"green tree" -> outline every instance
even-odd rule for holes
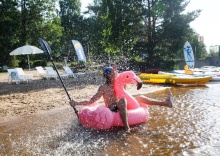
[[[80,9],[81,5],[80,0],[60,0],[59,3],[60,7],[59,16],[61,20],[61,25],[63,28],[63,35],[61,40],[62,44],[62,55],[64,56],[68,55],[68,54],[71,50],[72,49],[71,40],[74,40],[73,39],[81,41],[82,36],[81,35],[81,31],[80,26],[81,28],[81,22],[83,19],[82,15],[81,17],[80,14]]]
[[[36,39],[39,37],[39,33],[43,23],[49,21],[54,17],[53,15],[55,12],[55,4],[56,0],[43,0],[39,1],[33,0],[21,0],[19,1],[21,12],[21,41],[22,45],[23,45],[29,44],[36,45],[37,41]]]
[[[0,66],[5,65],[11,66],[13,57],[9,55],[10,52],[16,48],[19,44],[19,32],[20,24],[19,20],[20,14],[19,10],[17,8],[17,2],[13,0],[1,0],[0,3],[0,12],[1,16],[0,21],[0,51],[1,55],[0,60]]]
[[[1,61],[2,64],[10,64],[11,60],[13,57],[8,54],[16,48],[27,44],[34,45],[39,47],[38,38],[41,37],[46,39],[49,38],[53,43],[57,43],[58,38],[60,40],[60,36],[62,36],[61,32],[62,28],[60,26],[60,21],[55,14],[55,0],[43,0],[39,1],[31,0],[17,0],[19,1],[3,0],[0,5],[1,9],[1,15],[3,15],[1,18],[1,31],[0,29],[1,35],[1,48],[4,54],[1,58],[5,61]],[[16,56],[17,59],[22,60],[26,59],[26,57],[20,56]],[[34,55],[33,58],[37,58],[41,55]],[[56,44],[56,48],[61,46],[57,45]]]
[[[105,25],[104,24],[103,35],[102,44],[104,47],[106,52],[114,53],[119,52],[131,50],[135,42],[135,37],[134,39],[133,31],[136,27],[137,24],[141,21],[141,17],[140,15],[143,8],[142,7],[142,1],[140,0],[102,0],[100,4],[101,4],[102,9],[101,16],[103,20]]]
[[[40,26],[39,29],[39,33],[35,36],[37,37],[33,40],[36,40],[36,42],[39,37],[47,41],[50,46],[52,50],[52,54],[54,57],[54,59],[56,59],[60,61],[62,58],[60,57],[62,52],[61,45],[62,34],[63,28],[61,26],[61,20],[57,16],[53,15],[51,19],[43,22]],[[44,59],[46,58],[45,55],[35,55],[34,58],[39,59]],[[39,45],[38,41],[37,44]]]
[[[219,55],[219,51],[213,50],[215,49],[210,49],[210,51],[208,55],[210,57],[218,57]]]
[[[199,34],[198,36],[198,34],[194,32],[193,35],[190,36],[189,41],[193,49],[195,59],[198,60],[204,60],[208,55],[206,50],[205,47],[204,43],[198,41]]]
[[[145,4],[144,3],[145,9],[143,12],[143,22],[140,24],[137,35],[139,35],[137,45],[135,46],[135,50],[143,50],[138,53],[144,53],[148,56],[146,60],[149,65],[160,66],[163,61],[161,60],[172,60],[178,56],[178,52],[182,49],[184,42],[192,35],[189,24],[192,21],[200,14],[200,10],[195,11],[185,14],[183,12],[189,1],[181,0],[147,0]],[[137,48],[138,46],[142,46],[142,48]]]

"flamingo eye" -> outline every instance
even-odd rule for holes
[[[126,77],[127,78],[129,78],[128,74]]]

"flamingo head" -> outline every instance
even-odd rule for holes
[[[121,84],[123,86],[127,84],[136,84],[137,86],[137,90],[138,90],[142,87],[142,83],[141,79],[137,76],[136,75],[134,72],[130,71],[126,71],[121,73],[115,78],[115,84],[117,85]]]

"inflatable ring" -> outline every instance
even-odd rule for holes
[[[142,85],[142,82],[139,77],[137,77],[135,73],[131,71],[127,71],[120,73],[115,79],[114,89],[118,98],[118,99],[125,98],[127,102],[128,123],[129,125],[133,125],[140,124],[149,120],[149,114],[147,105],[138,103],[137,100],[126,91],[124,86],[127,84],[135,84],[137,85],[137,89],[140,89]],[[119,112],[113,112],[103,104],[93,103],[93,104],[82,106],[80,110],[79,111],[79,120],[83,126],[88,128],[105,130],[109,129],[114,126],[124,126],[121,118]]]

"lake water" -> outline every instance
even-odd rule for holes
[[[131,156],[135,155],[146,156],[186,156],[191,155],[210,156],[215,156],[220,155],[220,95],[220,83],[210,83],[206,85],[194,86],[173,86],[171,90],[174,96],[174,106],[172,109],[164,107],[155,106],[151,106],[149,110],[151,118],[148,122],[136,126],[138,129],[131,134],[125,134],[123,128],[113,128],[107,131],[96,131],[84,128],[78,122],[72,109],[68,107],[56,110],[46,114],[27,117],[15,122],[0,125],[0,155],[66,155],[111,156],[118,155],[123,156]],[[164,90],[146,95],[152,98],[165,99],[168,92]]]

